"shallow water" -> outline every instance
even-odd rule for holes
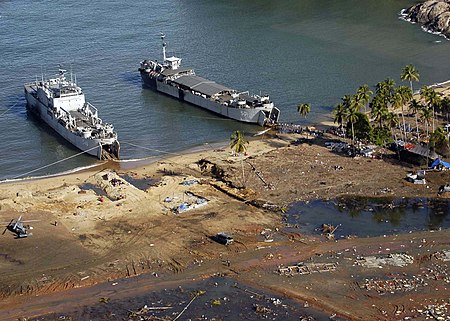
[[[138,311],[143,307],[171,307],[167,309],[157,309],[146,312],[141,316],[148,317],[152,316],[156,320],[173,320],[197,293],[201,293],[183,313],[180,320],[298,320],[302,317],[312,317],[317,321],[324,321],[329,320],[329,315],[310,308],[304,308],[302,304],[275,294],[241,284],[232,279],[216,277],[203,281],[178,287],[149,292],[142,296],[116,299],[112,298],[106,303],[100,303],[93,306],[85,306],[69,311],[39,317],[29,320],[52,320],[58,319],[88,320],[93,318],[97,320],[128,320],[129,311]],[[137,282],[133,279],[118,282]],[[129,320],[140,320],[138,316]],[[342,321],[341,317],[333,320]]]
[[[358,86],[365,83],[372,85],[388,77],[398,80],[401,69],[410,62],[420,71],[421,83],[416,86],[448,80],[450,73],[450,41],[434,42],[443,38],[423,32],[420,27],[397,19],[399,11],[415,2],[406,0],[368,1],[345,0],[334,2],[322,0],[241,1],[237,2],[193,0],[188,2],[176,0],[128,2],[113,0],[106,5],[100,1],[28,1],[9,0],[0,2],[0,41],[2,58],[0,62],[0,126],[2,133],[0,144],[0,179],[59,172],[96,163],[96,159],[83,155],[59,162],[79,152],[27,114],[23,94],[23,84],[43,75],[53,75],[60,63],[73,70],[89,101],[98,108],[102,119],[115,125],[121,142],[123,159],[134,159],[181,151],[202,144],[228,140],[232,131],[257,132],[260,128],[217,117],[209,113],[142,88],[137,68],[141,59],[162,57],[159,32],[166,32],[169,52],[183,57],[183,64],[194,68],[199,75],[240,90],[269,93],[282,112],[281,121],[302,123],[322,121],[344,94],[353,93]],[[309,101],[313,108],[307,120],[297,115],[296,104]]]
[[[335,232],[336,238],[342,238],[350,235],[363,236],[377,236],[424,230],[436,230],[442,228],[450,228],[450,201],[443,199],[423,199],[419,198],[405,199],[350,198],[337,200],[325,201],[318,200],[307,203],[301,202],[293,204],[285,215],[285,221],[291,225],[297,225],[300,232],[311,234],[320,234],[322,224],[330,224],[335,227],[339,226]]]

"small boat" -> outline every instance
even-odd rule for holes
[[[65,78],[65,69],[59,69],[59,74],[57,77],[25,84],[24,89],[28,109],[51,127],[55,131],[73,145],[88,154],[103,160],[108,159],[119,159],[120,146],[117,134],[111,124],[105,123],[99,118],[97,108],[85,100],[85,96],[83,92],[76,82]]]

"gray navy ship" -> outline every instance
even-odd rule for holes
[[[258,124],[262,126],[269,126],[278,122],[280,111],[273,103],[268,96],[260,96],[252,94],[248,92],[239,92],[210,80],[197,76],[193,70],[188,68],[181,68],[181,57],[166,57],[166,44],[164,41],[165,35],[162,34],[163,63],[160,63],[155,60],[145,60],[141,62],[139,69],[144,86],[154,90],[192,104],[228,118],[244,122]]]
[[[85,101],[85,96],[80,87],[74,81],[65,79],[65,69],[59,69],[59,75],[55,78],[28,83],[24,85],[25,96],[27,101],[27,108],[50,126],[54,130],[74,146],[90,155],[94,156],[100,159],[119,159],[120,145],[118,141],[117,134],[111,124],[104,123],[98,116],[98,110],[91,104]]]

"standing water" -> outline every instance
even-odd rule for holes
[[[197,108],[142,88],[138,70],[139,62],[145,58],[162,59],[159,32],[166,33],[169,53],[183,58],[183,66],[194,68],[199,75],[236,89],[269,94],[281,111],[281,122],[302,122],[296,111],[296,104],[307,102],[313,107],[308,122],[318,122],[328,119],[329,112],[344,94],[353,93],[360,84],[372,85],[390,76],[397,81],[402,68],[411,63],[421,72],[421,85],[445,81],[450,76],[450,43],[437,36],[425,33],[417,26],[398,20],[398,12],[416,2],[407,0],[367,1],[344,0],[333,2],[323,0],[239,1],[181,1],[177,0],[128,2],[113,0],[106,3],[99,1],[9,1],[0,2],[0,40],[2,58],[0,62],[0,127],[2,131],[0,165],[0,179],[49,174],[98,163],[96,159],[83,155],[60,161],[80,153],[26,112],[22,85],[39,77],[55,75],[58,63],[74,72],[89,101],[98,108],[100,117],[115,126],[121,142],[123,159],[135,159],[159,155],[163,152],[177,152],[207,143],[227,140],[234,130],[257,132],[260,128],[219,117]]]
[[[313,234],[322,234],[322,225],[327,224],[336,228],[335,234],[336,238],[342,238],[352,235],[364,237],[386,235],[415,231],[444,229],[450,227],[450,201],[446,199],[435,199],[407,198],[397,199],[377,198],[349,197],[331,201],[316,200],[308,203],[301,202],[293,204],[285,216],[285,221],[291,226],[297,226],[302,233]]]

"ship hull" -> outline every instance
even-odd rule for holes
[[[77,135],[66,128],[65,126],[58,122],[58,119],[54,117],[52,113],[47,111],[47,106],[39,101],[32,93],[33,89],[29,86],[25,85],[24,91],[27,103],[27,109],[38,117],[48,125],[57,133],[74,146],[84,152],[99,159],[104,159],[103,147],[107,146],[116,151],[117,159],[118,157],[120,147],[118,141],[114,139],[88,139],[81,136]]]
[[[223,105],[217,102],[210,100],[199,95],[195,95],[190,91],[180,89],[176,86],[172,86],[164,82],[159,81],[155,78],[150,76],[147,72],[141,70],[140,72],[143,83],[145,87],[172,97],[181,101],[187,102],[198,107],[228,118],[243,122],[258,124],[262,126],[266,124],[267,119],[271,119],[275,124],[278,120],[279,112],[278,108],[274,107],[270,110],[265,110],[262,108],[237,108]]]

